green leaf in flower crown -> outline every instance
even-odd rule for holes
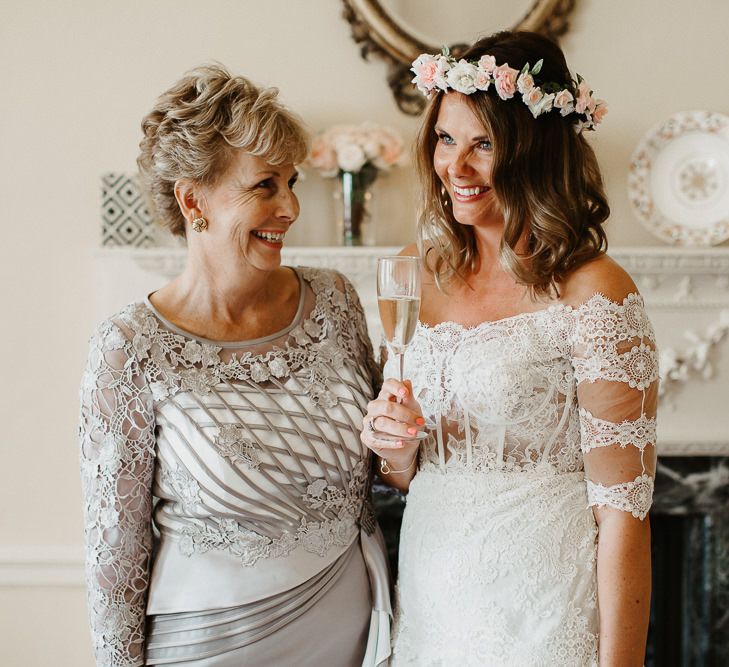
[[[446,57],[450,57],[450,48],[446,45],[445,44],[442,48],[442,55]]]
[[[543,59],[540,59],[531,70],[531,73],[535,75],[540,73],[541,70],[543,65]]]
[[[519,76],[530,73],[529,72],[529,68],[530,66],[528,62],[523,66],[523,67],[520,72]]]

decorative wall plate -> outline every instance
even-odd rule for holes
[[[715,245],[729,239],[729,116],[717,112],[693,111],[676,113],[646,134],[637,147],[631,159],[628,181],[629,199],[639,219],[649,231],[668,243],[690,246],[704,246]]]

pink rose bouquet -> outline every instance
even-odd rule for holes
[[[364,123],[360,125],[335,125],[315,137],[306,163],[327,178],[339,176],[340,172],[358,173],[364,169],[372,168],[376,171],[386,171],[393,167],[402,165],[404,161],[404,144],[399,134],[393,129],[371,123]]]
[[[342,241],[346,245],[374,244],[374,234],[368,208],[371,197],[370,188],[377,178],[378,173],[403,164],[405,159],[404,144],[399,134],[393,129],[371,123],[364,123],[359,125],[335,125],[315,137],[306,164],[315,169],[325,178],[337,178],[339,182],[339,199],[342,203],[340,216],[342,232]],[[438,65],[434,57],[423,58],[423,85],[437,85]]]

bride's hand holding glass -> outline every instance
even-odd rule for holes
[[[411,384],[403,380],[404,354],[414,335],[419,315],[421,294],[421,265],[418,257],[392,256],[378,259],[377,286],[378,306],[388,349],[395,357],[398,369],[398,379],[386,379],[377,399],[369,404],[362,435],[362,442],[381,457],[380,470],[383,474],[405,472],[412,468],[417,454],[418,440],[427,435],[421,428],[425,423],[420,407],[414,399]]]
[[[412,388],[409,381],[401,382],[393,377],[384,381],[378,397],[369,403],[364,417],[361,442],[381,458],[380,471],[385,474],[403,472],[412,469],[417,453],[422,428],[425,423],[420,406],[413,396]]]

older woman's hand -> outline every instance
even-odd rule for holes
[[[413,397],[412,386],[409,381],[402,382],[391,378],[385,381],[377,398],[369,402],[367,412],[363,418],[362,443],[387,462],[387,467],[395,474],[400,470],[404,476],[407,471],[407,479],[412,478],[412,470],[420,440],[414,439],[425,423],[420,406]]]

